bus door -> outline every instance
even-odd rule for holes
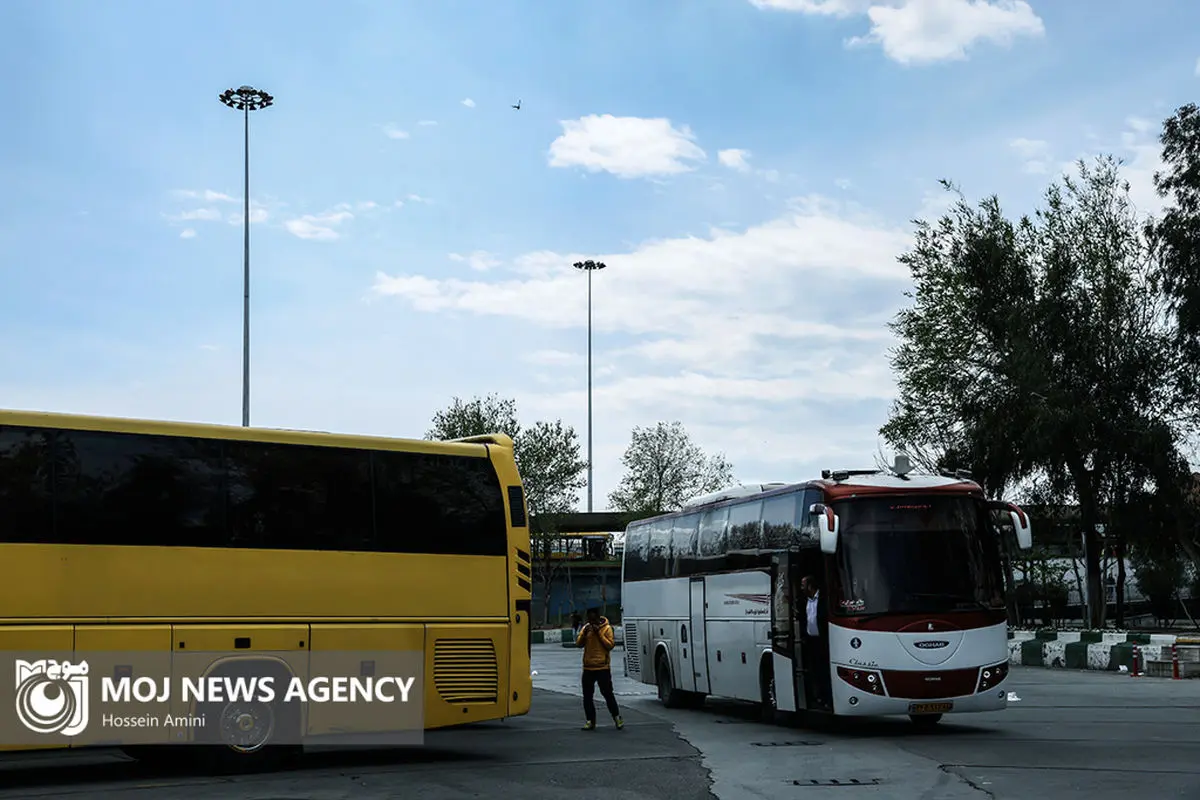
[[[706,636],[706,585],[703,577],[693,577],[690,581],[690,596],[691,658],[690,667],[694,691],[703,694],[708,694],[710,690],[709,681]],[[684,676],[682,682],[685,689],[690,681]]]
[[[775,682],[775,703],[779,711],[800,711],[807,709],[805,676],[801,648],[800,627],[805,621],[805,600],[800,589],[802,575],[796,554],[784,552],[772,556],[771,583],[772,593],[771,636],[772,658]]]

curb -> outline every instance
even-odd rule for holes
[[[1192,650],[1194,637],[1171,634],[1157,634],[1099,631],[1017,631],[1009,630],[1009,660],[1012,665],[1064,669],[1114,671],[1130,670],[1133,666],[1133,649],[1136,644],[1140,648],[1143,671],[1147,671],[1152,662],[1171,662],[1171,645],[1178,644]],[[1191,661],[1195,656],[1180,652],[1181,661]]]

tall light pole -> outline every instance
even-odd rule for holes
[[[219,95],[219,100],[225,105],[237,111],[243,112],[244,122],[244,287],[243,320],[243,373],[242,426],[249,427],[250,379],[250,232],[249,150],[249,112],[272,106],[274,99],[272,95],[252,87],[244,85],[236,89],[229,89]]]
[[[587,435],[587,508],[589,513],[593,511],[593,457],[592,412],[592,273],[607,267],[604,263],[588,260],[581,262],[576,262],[573,266],[587,273],[588,283],[588,298],[587,375],[588,410]]]

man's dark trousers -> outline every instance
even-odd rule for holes
[[[594,702],[594,691],[597,686],[606,702],[609,713],[614,717],[619,716],[619,709],[613,689],[611,669],[601,670],[584,670],[582,678],[583,698],[584,709],[587,721],[594,723],[596,719],[596,710]]]

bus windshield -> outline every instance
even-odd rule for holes
[[[836,556],[838,584],[833,593],[833,613],[844,615],[892,613],[931,613],[1004,608],[1002,576],[998,546],[982,502],[974,497],[933,495],[865,498],[843,501],[834,506],[840,520],[840,542]]]

